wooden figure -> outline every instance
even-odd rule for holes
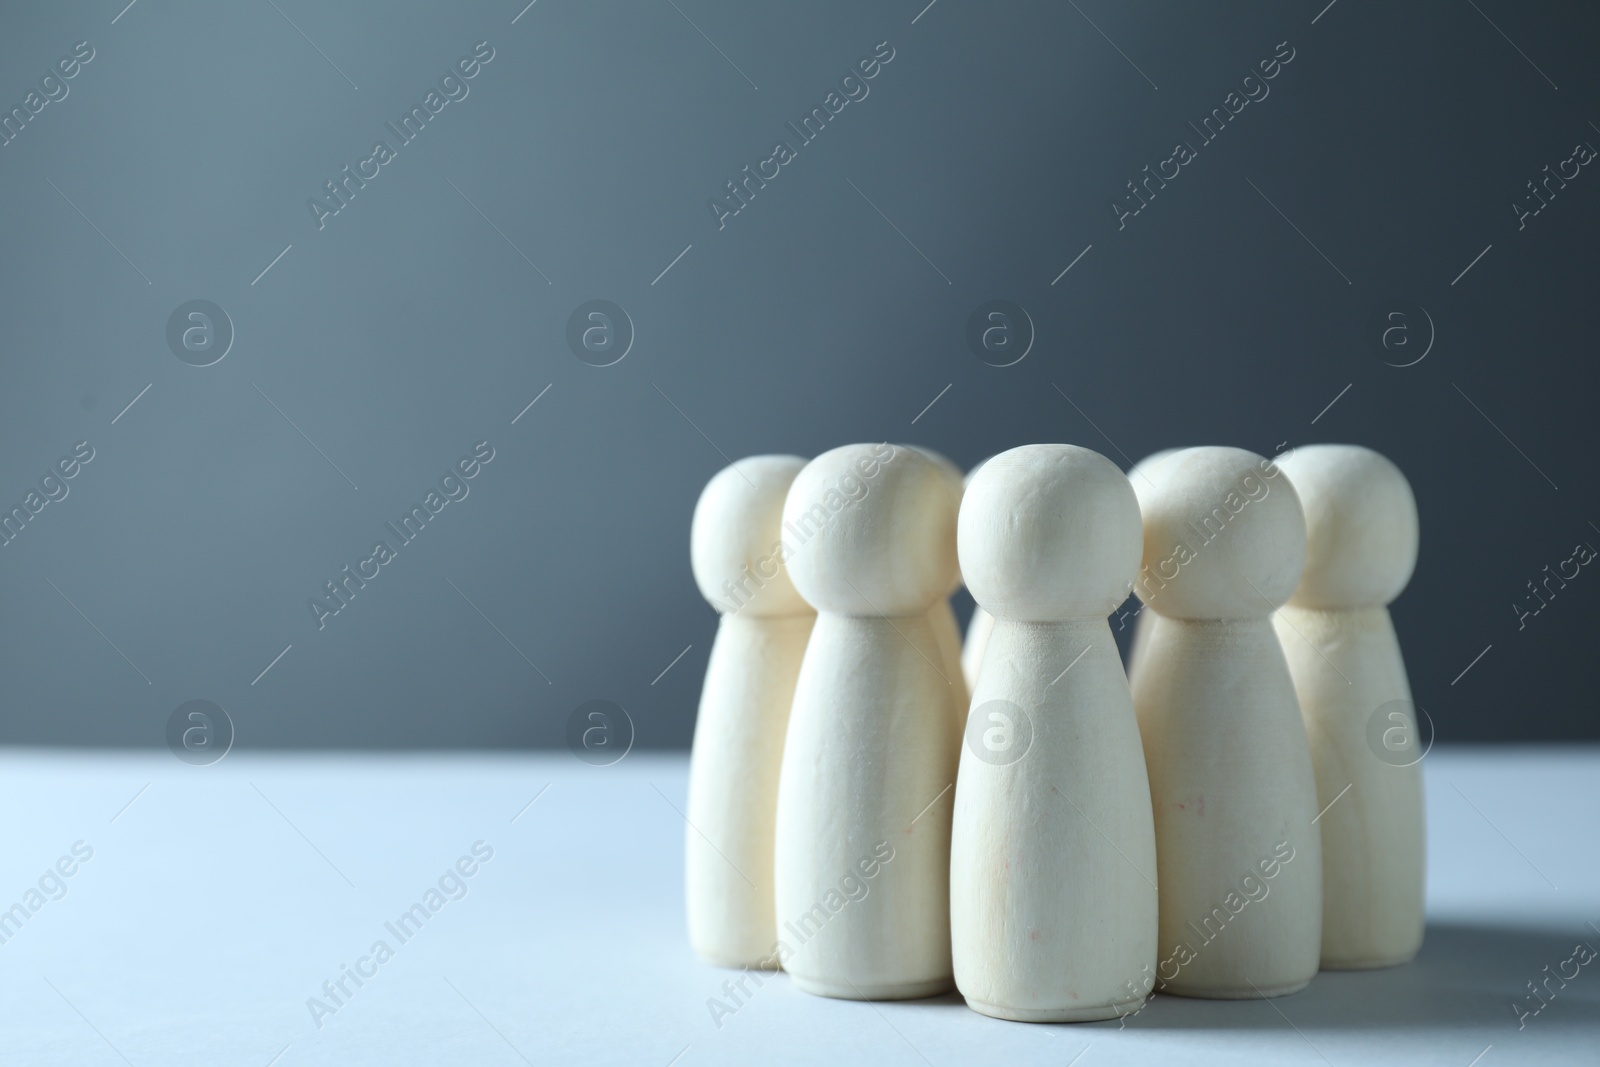
[[[973,1009],[1001,1019],[1049,1022],[1107,1019],[1137,1010],[1153,984],[1157,942],[1156,843],[1143,752],[1127,680],[1106,616],[1123,601],[1143,554],[1139,508],[1130,484],[1114,464],[1088,448],[1038,443],[992,457],[973,478],[960,510],[958,543],[962,568],[975,598],[995,619],[973,701],[960,763],[951,856],[951,924],[956,984]]]
[[[1296,588],[1306,556],[1306,523],[1294,488],[1273,463],[1235,448],[1203,447],[1168,457],[1147,474],[1153,484],[1141,493],[1145,559],[1134,589],[1153,613],[1132,687],[1148,768],[1156,834],[1160,895],[1160,954],[1155,975],[1157,991],[1212,998],[1272,997],[1300,990],[1316,975],[1321,943],[1322,877],[1316,784],[1294,684],[1269,618]]]
[[[772,955],[780,933],[774,911],[774,846],[778,776],[795,684],[816,613],[792,586],[784,561],[782,510],[790,485],[806,463],[801,457],[769,455],[747,458],[719,472],[706,486],[695,509],[691,531],[692,570],[701,592],[721,614],[707,667],[690,762],[686,838],[686,899],[691,946],[705,960],[728,967],[778,966]]]
[[[1317,781],[1323,860],[1323,912],[1321,964],[1324,968],[1384,967],[1408,961],[1420,950],[1424,932],[1424,823],[1420,741],[1404,662],[1387,607],[1409,583],[1418,554],[1418,515],[1410,485],[1395,465],[1374,451],[1353,445],[1303,446],[1276,460],[1303,502],[1308,532],[1307,565],[1294,594],[1273,618],[1299,696]]]
[[[796,478],[785,505],[786,530],[802,530],[809,539],[788,561],[794,586],[820,614],[803,658],[792,708],[779,788],[776,861],[781,961],[798,988],[815,994],[856,999],[901,999],[933,995],[951,989],[948,846],[957,750],[951,702],[956,682],[945,673],[929,610],[954,587],[956,500],[940,467],[915,449],[885,445],[848,445],[817,456]]]

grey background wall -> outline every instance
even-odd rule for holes
[[[1169,445],[1362,442],[1394,458],[1415,485],[1425,532],[1415,581],[1393,608],[1417,695],[1444,740],[1595,738],[1593,645],[1600,581],[1572,560],[1577,543],[1599,544],[1594,409],[1600,174],[1582,158],[1600,143],[1600,17],[1592,5],[1474,0],[1193,4],[894,2],[751,5],[719,0],[421,3],[101,1],[8,7],[0,23],[0,104],[14,111],[0,155],[0,504],[24,509],[0,552],[0,741],[31,744],[160,745],[174,707],[201,698],[228,709],[241,747],[558,746],[573,708],[603,698],[629,709],[641,747],[686,746],[716,618],[692,587],[686,533],[700,486],[732,457],[888,438],[936,447],[964,466],[1021,442],[1070,440],[1128,463]],[[494,455],[409,544],[387,530],[482,441]],[[968,318],[991,300],[1011,301],[1021,362],[968,347]],[[307,604],[382,539],[396,554],[335,616]],[[592,299],[620,307],[609,354],[568,345],[568,319]],[[721,224],[709,204],[746,165],[778,174]],[[808,144],[787,127],[846,89],[854,95]],[[840,82],[874,48],[891,58],[866,82]],[[1542,608],[1527,584],[1580,567]],[[417,104],[429,119],[408,143],[391,128]],[[337,201],[324,187],[346,168],[369,177]],[[73,78],[40,81],[83,41]],[[82,441],[94,458],[41,482]],[[1177,176],[1132,199],[1144,169]],[[440,80],[478,48],[473,77]],[[1216,108],[1229,119],[1208,141],[1199,126]],[[782,140],[795,157],[765,165]]]

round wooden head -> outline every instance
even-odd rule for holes
[[[791,547],[788,570],[799,593],[819,611],[856,616],[906,616],[922,614],[954,588],[958,580],[955,546],[955,526],[959,495],[952,491],[950,478],[938,464],[916,449],[888,444],[861,444],[839,447],[817,457],[802,470],[790,488],[784,508],[784,535]]]
[[[1392,462],[1375,451],[1359,446],[1330,444],[1300,447],[1275,460],[1296,488],[1305,512],[1308,538],[1306,568],[1289,602],[1299,607],[1333,609],[1384,606],[1396,598],[1412,577],[1418,553],[1419,527],[1415,498],[1406,478]]]
[[[1184,619],[1266,618],[1289,598],[1300,578],[1306,555],[1306,523],[1294,486],[1273,463],[1251,452],[1228,447],[1201,447],[1182,450],[1151,466],[1137,488],[1143,515],[1144,545],[1143,566],[1133,589],[1147,605],[1163,616]]]
[[[1166,459],[1184,450],[1183,448],[1170,448],[1157,451],[1145,457],[1130,467],[1126,477],[1134,487],[1136,494],[1153,486],[1148,473]]]
[[[1035,444],[1013,449],[991,458],[972,477],[961,506],[958,531],[959,552],[968,587],[980,605],[998,618],[1033,621],[1106,616],[1122,603],[1138,569],[1141,553],[1140,508],[1130,485],[1117,466],[1090,449],[1064,444]]]
[[[781,526],[783,505],[791,485],[807,462],[799,456],[765,455],[745,458],[717,473],[706,485],[695,508],[691,528],[691,566],[701,594],[722,614],[744,612],[756,617],[809,614],[812,609],[794,588],[787,571]]]

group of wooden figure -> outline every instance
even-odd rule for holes
[[[1387,607],[1410,580],[1419,547],[1416,502],[1404,475],[1384,456],[1355,445],[1303,446],[1272,460],[1229,446],[1171,449],[1123,471],[1082,446],[1036,443],[993,456],[968,475],[926,448],[868,443],[836,448],[812,460],[771,454],[737,461],[709,481],[694,512],[690,548],[696,583],[721,616],[704,683],[690,767],[686,861],[687,928],[695,952],[721,967],[782,969],[807,993],[868,1000],[918,998],[958,989],[973,1010],[1011,1021],[1090,1021],[1132,1014],[1153,991],[1227,1000],[1298,992],[1323,968],[1382,968],[1412,959],[1423,939],[1424,825],[1416,724],[1405,669]],[[1107,620],[1133,592],[1141,603],[1126,671]],[[949,598],[964,583],[978,605],[963,645]]]

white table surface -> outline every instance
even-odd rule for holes
[[[1600,948],[1600,821],[1600,749],[1444,749],[1425,760],[1429,835],[1428,940],[1415,963],[1387,971],[1321,974],[1305,992],[1273,1002],[1206,1002],[1159,996],[1127,1024],[1011,1025],[971,1013],[956,997],[878,1006],[810,997],[776,977],[718,1028],[706,1004],[731,974],[698,963],[685,942],[681,859],[686,758],[635,752],[615,767],[589,768],[568,755],[368,757],[231,755],[215,767],[191,768],[167,754],[89,754],[0,749],[0,788],[7,830],[0,866],[0,908],[19,900],[79,840],[94,852],[0,949],[0,1061],[22,1064],[242,1065],[571,1063],[693,1067],[714,1063],[914,1064],[1353,1063],[1503,1064],[1600,1062],[1600,960],[1586,967],[1521,1031],[1510,1005],[1528,983],[1563,964],[1580,938]],[[453,899],[403,946],[385,928],[480,839],[495,851]],[[396,953],[318,1029],[306,1001],[382,938]]]

